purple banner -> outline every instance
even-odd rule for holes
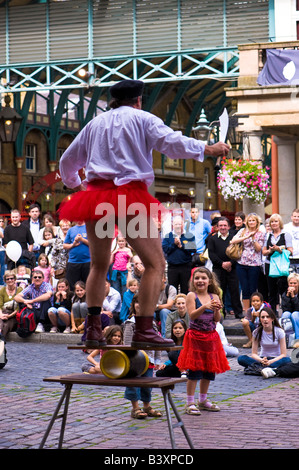
[[[282,50],[270,49],[266,51],[267,57],[264,67],[258,76],[257,83],[262,86],[273,85],[299,85],[299,50]]]

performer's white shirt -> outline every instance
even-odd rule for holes
[[[85,169],[85,183],[98,179],[111,180],[117,185],[122,185],[134,181],[142,181],[149,187],[154,179],[154,172],[152,166],[152,153],[154,149],[172,159],[187,159],[191,158],[198,161],[203,161],[204,155],[205,143],[185,136],[179,131],[174,131],[163,123],[161,119],[148,112],[128,106],[123,106],[110,110],[99,115],[89,122],[82,130],[63,154],[60,161],[60,172],[63,183],[70,188],[75,188],[81,184],[81,179],[78,170]]]

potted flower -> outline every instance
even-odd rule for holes
[[[241,160],[225,159],[225,158],[221,161],[222,165],[217,178],[218,187],[225,200],[231,197],[235,199],[241,199],[246,197],[252,200],[252,202],[259,203],[264,202],[268,195],[270,190],[269,177],[267,171],[270,167],[263,168],[261,161],[246,160],[240,159]]]

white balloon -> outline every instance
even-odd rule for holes
[[[7,255],[12,261],[17,262],[21,256],[22,252],[22,249],[20,244],[16,241],[11,241],[7,244],[6,249],[6,253]]]

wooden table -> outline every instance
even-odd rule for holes
[[[163,395],[172,449],[176,449],[174,434],[174,428],[180,427],[191,449],[194,448],[190,438],[173,401],[170,391],[174,389],[175,384],[184,382],[188,379],[183,378],[151,377],[141,377],[117,379],[111,379],[99,374],[89,374],[74,374],[44,378],[44,382],[56,382],[64,385],[64,390],[55,410],[41,442],[39,448],[43,448],[49,434],[56,419],[62,418],[58,447],[61,450],[63,440],[68,411],[68,407],[73,384],[100,386],[135,387],[156,388],[160,388]],[[171,407],[177,420],[177,423],[172,423],[171,412]],[[60,416],[58,413],[64,402],[64,411]]]

